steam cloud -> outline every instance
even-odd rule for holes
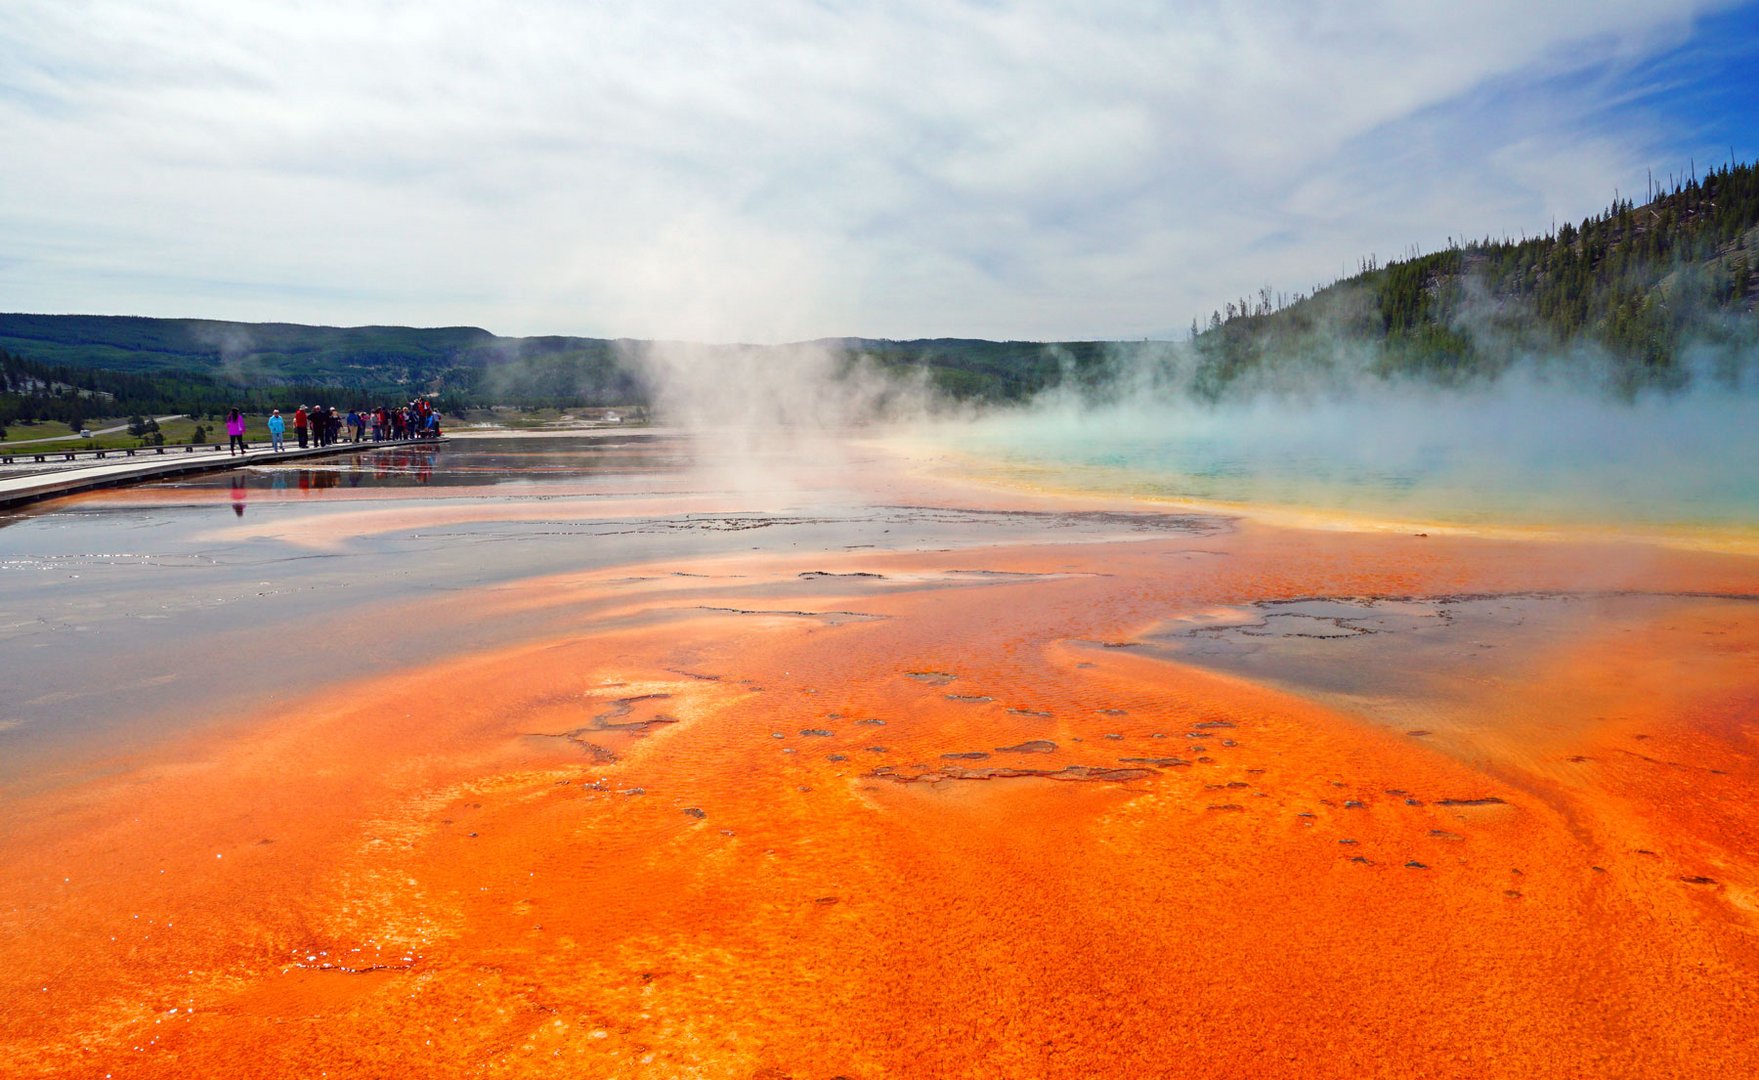
[[[1552,352],[1516,352],[1509,366],[1446,385],[1388,371],[1378,348],[1345,335],[1341,317],[1312,323],[1297,356],[1275,356],[1218,384],[1205,356],[1189,342],[1119,343],[1096,370],[1066,365],[1062,381],[1025,404],[981,410],[952,408],[920,382],[901,386],[840,342],[775,347],[631,345],[625,359],[651,378],[660,417],[709,437],[715,458],[752,474],[819,437],[861,426],[901,430],[1019,467],[1046,470],[1064,481],[1166,496],[1354,510],[1442,522],[1624,523],[1657,528],[1681,522],[1749,527],[1759,522],[1759,366],[1752,348],[1725,334],[1685,350],[1677,381],[1630,389],[1627,365],[1589,344]],[[1492,324],[1468,308],[1461,324],[1472,334],[1492,335]],[[821,458],[830,443],[815,441],[811,453]]]
[[[753,491],[787,486],[789,473],[800,466],[833,467],[846,448],[840,436],[856,429],[920,419],[931,414],[934,399],[923,380],[888,377],[837,343],[819,342],[780,346],[711,345],[670,342],[625,342],[619,347],[623,364],[639,372],[650,390],[654,415],[665,425],[682,428],[697,436],[699,467],[716,487]]]
[[[834,469],[842,434],[854,429],[903,432],[1026,467],[1083,471],[1081,483],[1162,495],[1406,513],[1420,520],[1759,523],[1759,355],[1746,328],[1708,324],[1700,342],[1685,349],[1674,379],[1632,385],[1629,363],[1589,343],[1545,351],[1500,338],[1498,313],[1488,296],[1464,305],[1453,327],[1502,359],[1459,376],[1404,372],[1388,363],[1379,345],[1351,335],[1366,297],[1338,288],[1310,309],[1297,334],[1271,340],[1258,362],[1219,372],[1215,354],[1192,342],[1115,343],[1098,364],[1063,355],[1062,379],[1025,403],[977,408],[939,396],[919,370],[906,377],[862,357],[858,341],[756,346],[652,342],[618,342],[615,362],[643,385],[659,422],[694,433],[712,484],[749,491],[784,484],[787,471],[804,463]]]

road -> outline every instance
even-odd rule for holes
[[[71,433],[66,435],[44,437],[33,439],[0,442],[0,447],[10,447],[30,445],[41,443],[80,440],[81,435]],[[128,423],[91,431],[92,436],[110,434],[127,430]],[[152,418],[156,423],[180,418],[185,414],[171,414]]]

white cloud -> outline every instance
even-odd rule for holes
[[[341,322],[476,323],[503,332],[773,340],[837,334],[1038,337],[1128,336],[1170,328],[1257,287],[1304,288],[1372,249],[1386,255],[1457,232],[1533,228],[1601,206],[1659,139],[1637,118],[1616,136],[1588,125],[1603,87],[1560,92],[1558,76],[1627,64],[1687,39],[1695,13],[1682,3],[1325,3],[1290,12],[1275,4],[847,2],[645,3],[238,3],[15,0],[0,31],[0,250],[0,307]]]

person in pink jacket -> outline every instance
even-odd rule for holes
[[[239,409],[232,408],[226,420],[226,430],[229,437],[229,455],[245,453],[248,448],[244,438],[246,425],[243,415]]]

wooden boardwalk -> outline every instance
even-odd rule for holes
[[[126,450],[91,451],[50,450],[0,451],[0,510],[109,486],[118,486],[195,473],[224,470],[256,464],[323,457],[382,449],[433,446],[448,441],[444,438],[372,442],[339,442],[329,446],[300,449],[293,445],[277,454],[263,441],[242,455],[230,453],[221,446],[175,446],[136,448],[131,457]]]

